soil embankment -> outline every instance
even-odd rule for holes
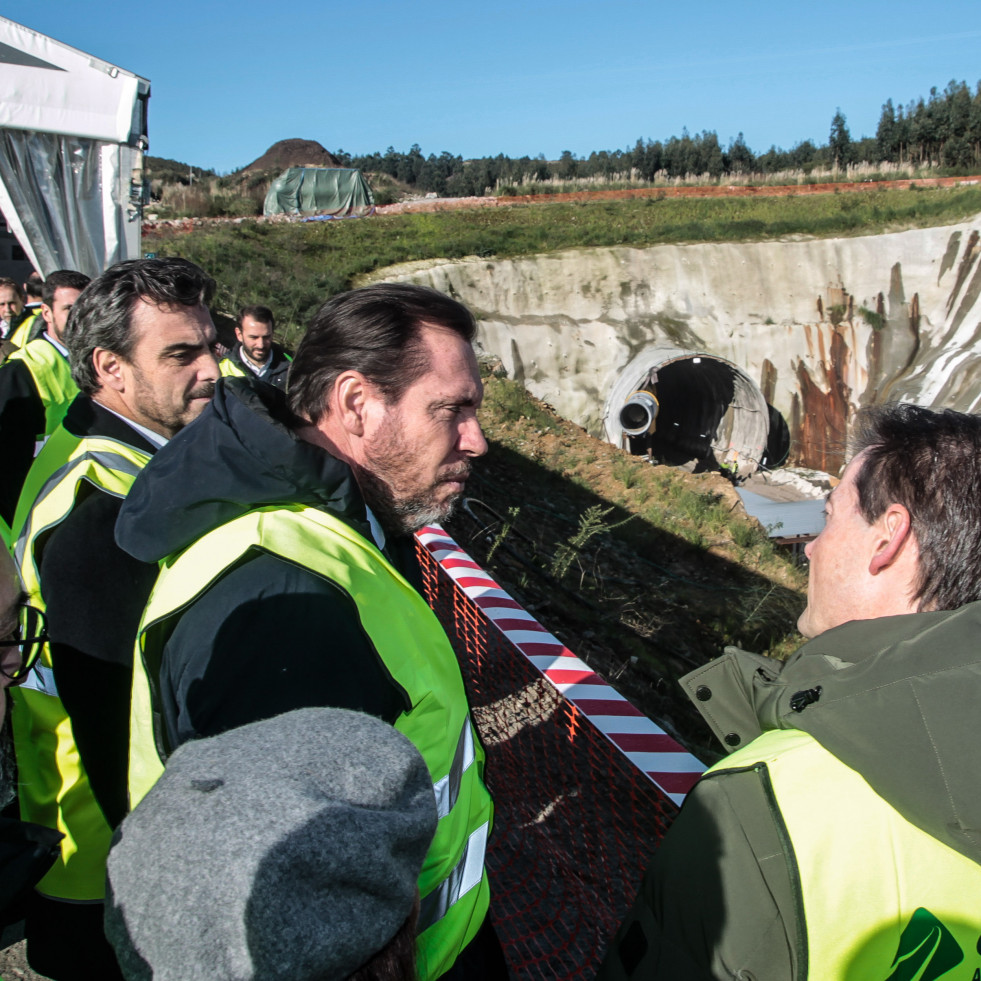
[[[513,195],[496,197],[434,198],[402,202],[378,207],[376,211],[381,214],[397,214],[417,212],[429,212],[479,207],[504,207],[516,204],[639,199],[653,197],[676,198],[715,198],[776,197],[866,191],[872,188],[895,189],[908,189],[912,187],[952,187],[981,183],[981,176],[975,177],[951,177],[869,182],[850,182],[769,186],[765,185],[722,185],[655,187],[615,190],[584,191],[550,194]]]
[[[389,215],[500,207],[537,203],[601,201],[653,198],[719,198],[780,197],[866,191],[871,188],[906,189],[913,187],[953,187],[981,183],[981,176],[954,178],[950,177],[874,182],[852,182],[769,186],[763,185],[724,185],[653,187],[617,190],[585,191],[551,194],[446,198],[424,198],[377,206],[375,213]],[[231,218],[227,217],[197,218],[144,219],[144,233],[160,227],[188,231],[195,227],[214,224],[234,224],[253,220],[281,223],[303,221],[303,216],[278,215],[269,217]]]

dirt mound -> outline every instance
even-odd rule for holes
[[[274,170],[280,171],[290,167],[340,167],[340,161],[316,141],[299,139],[287,139],[275,143],[259,158],[244,168],[242,172]]]

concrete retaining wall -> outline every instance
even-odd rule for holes
[[[712,354],[739,365],[787,421],[792,439],[791,461],[837,470],[848,420],[865,402],[901,399],[977,412],[981,404],[981,360],[976,355],[981,330],[980,215],[960,225],[844,239],[576,250],[512,260],[469,259],[388,268],[375,278],[418,281],[459,297],[480,319],[479,346],[501,358],[509,373],[566,417],[603,436],[608,397],[627,365],[666,347]]]

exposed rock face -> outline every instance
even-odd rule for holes
[[[790,462],[835,471],[841,466],[847,426],[859,405],[899,399],[969,411],[981,410],[981,359],[975,354],[981,333],[980,215],[961,225],[857,238],[741,244],[708,244],[631,249],[583,250],[504,261],[474,259],[384,270],[377,277],[412,279],[456,296],[473,309],[480,322],[479,345],[501,358],[510,375],[523,381],[529,390],[596,435],[616,438],[610,395],[636,383],[620,376],[662,356],[664,349],[712,355],[732,363],[753,380],[790,429]]]
[[[316,141],[297,139],[287,139],[275,143],[259,158],[244,168],[242,172],[274,170],[281,171],[291,167],[340,167],[340,161]]]

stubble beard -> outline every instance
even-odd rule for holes
[[[469,465],[464,463],[441,474],[437,484],[415,494],[397,495],[387,481],[376,473],[361,467],[355,467],[355,474],[365,502],[387,534],[398,536],[410,534],[430,524],[440,523],[448,519],[454,512],[462,492],[440,501],[435,499],[435,492],[442,482],[452,480],[465,481],[470,471]]]
[[[188,394],[185,402],[180,411],[165,409],[153,398],[141,400],[138,408],[149,419],[165,430],[167,438],[171,438],[203,412],[204,404],[191,415],[192,401],[196,399],[212,399],[215,391],[215,383],[209,381],[191,390]]]
[[[371,447],[364,466],[354,465],[354,471],[365,502],[387,534],[397,536],[408,535],[427,525],[444,521],[451,516],[463,492],[438,500],[437,494],[443,483],[452,480],[465,481],[471,471],[468,460],[443,468],[437,475],[436,483],[424,486],[403,488],[407,479],[411,482],[414,453],[411,445],[403,438],[400,419],[394,419],[386,434]]]

